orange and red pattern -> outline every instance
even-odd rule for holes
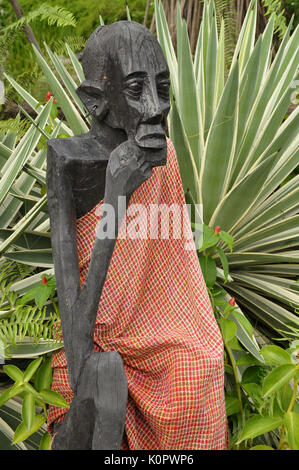
[[[227,426],[224,397],[223,342],[211,306],[195,249],[185,250],[186,238],[165,240],[159,239],[117,239],[100,302],[95,326],[94,343],[96,351],[116,350],[122,357],[127,378],[129,394],[125,427],[126,439],[122,449],[166,450],[171,449],[225,449],[227,444]],[[166,166],[154,168],[152,176],[132,195],[130,204],[142,204],[148,208],[152,204],[179,204],[183,207],[185,200],[177,161],[173,145],[168,140],[168,158]],[[77,237],[81,282],[86,278],[97,226],[100,216],[100,203],[77,222]],[[71,402],[73,394],[69,386],[65,353],[63,348],[54,354],[52,364],[54,370],[52,389],[63,395],[67,401]],[[49,430],[54,421],[61,421],[68,410],[51,406],[49,412]],[[192,239],[191,228],[186,239]]]

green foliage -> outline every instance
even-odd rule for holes
[[[169,122],[170,134],[177,150],[185,190],[196,203],[204,203],[204,244],[198,250],[214,309],[225,341],[226,355],[225,369],[235,381],[236,386],[226,396],[232,436],[231,443],[232,448],[274,447],[275,440],[265,443],[259,435],[280,427],[280,446],[296,447],[297,402],[292,389],[287,382],[290,378],[295,385],[297,366],[296,345],[292,344],[285,356],[278,350],[259,350],[252,326],[243,312],[250,312],[261,321],[278,331],[284,328],[286,337],[298,334],[298,321],[294,310],[297,300],[295,281],[298,260],[295,230],[297,203],[296,180],[285,181],[292,171],[298,156],[298,148],[294,137],[298,115],[296,111],[284,122],[285,111],[289,102],[288,94],[295,76],[295,62],[298,49],[298,31],[290,38],[287,32],[276,60],[271,64],[270,53],[274,21],[272,17],[262,38],[254,45],[255,17],[257,11],[253,8],[247,15],[232,62],[229,77],[225,79],[224,23],[220,24],[220,33],[218,38],[212,3],[206,2],[204,23],[194,61],[190,53],[186,25],[178,18],[178,58],[172,48],[161,8],[157,6],[157,26],[159,38],[170,66],[173,97],[173,105]],[[76,86],[84,79],[81,65],[69,47],[65,45],[73,70],[66,68],[58,55],[45,46],[49,59],[44,59],[35,49],[34,53],[49,85],[47,89],[54,95],[57,108],[62,111],[66,121],[60,121],[51,99],[47,104],[36,99],[8,75],[7,79],[20,95],[36,112],[37,116],[17,145],[10,132],[0,138],[0,163],[2,170],[0,185],[0,199],[6,208],[5,214],[0,212],[1,252],[6,258],[49,269],[53,267],[49,242],[49,222],[44,192],[45,170],[45,147],[39,147],[41,137],[71,136],[86,131],[90,124],[84,117],[86,111],[75,93]],[[47,272],[12,282],[10,289],[19,298],[31,289],[30,302],[35,298],[42,303],[47,291],[34,290],[40,283],[40,277],[54,274]],[[36,403],[48,403],[56,397],[41,393],[43,387],[33,376],[34,385],[21,383],[7,393],[6,398],[18,393],[34,395]],[[23,423],[18,432],[22,438],[36,425],[31,397],[26,395]],[[7,307],[16,305],[14,294]],[[273,376],[279,385],[273,390]],[[131,19],[136,19],[130,3]],[[241,435],[243,428],[251,437]],[[20,377],[14,368],[10,373]],[[49,287],[49,296],[53,295],[53,289]],[[105,11],[100,10],[106,23]],[[98,21],[96,6],[93,12]]]
[[[260,350],[248,315],[288,338],[298,338],[298,287],[296,281],[298,270],[298,204],[298,181],[294,177],[284,182],[298,163],[297,110],[285,119],[286,112],[291,101],[293,82],[296,78],[299,49],[299,28],[290,36],[291,24],[286,33],[275,58],[270,60],[275,18],[273,13],[263,34],[255,44],[256,1],[252,0],[235,47],[227,77],[225,73],[225,19],[221,19],[217,31],[213,1],[206,1],[195,55],[192,59],[185,21],[178,17],[177,26],[177,55],[172,45],[162,5],[156,1],[157,32],[170,69],[173,104],[169,120],[170,136],[177,150],[186,198],[203,207],[203,246],[197,251],[217,321],[221,330],[225,348],[226,402],[230,428],[230,449],[297,448],[295,427],[298,420],[299,406],[297,402],[298,346],[294,341],[286,352],[278,346],[268,346]],[[227,239],[217,240],[215,235],[222,232]],[[221,8],[225,2],[217,2],[217,9]]]
[[[222,20],[223,18],[224,30],[224,50],[225,64],[227,70],[231,63],[237,39],[236,34],[236,22],[235,15],[236,17],[235,7],[234,3],[229,0],[215,0],[215,8],[217,23],[217,27],[219,32],[220,32]]]
[[[285,10],[283,9],[282,2],[281,0],[262,0],[263,5],[265,8],[266,12],[266,16],[270,16],[274,13],[275,23],[275,32],[278,33],[281,38],[287,31],[287,27],[285,15]]]
[[[105,23],[109,24],[118,20],[127,19],[127,9],[123,0],[118,0],[113,2],[93,0],[87,2],[83,0],[72,1],[50,0],[43,4],[38,0],[19,1],[25,15],[24,19],[17,21],[11,6],[8,0],[1,0],[0,5],[0,63],[6,72],[17,77],[19,83],[27,90],[37,95],[40,100],[46,92],[45,85],[42,79],[42,73],[37,76],[31,73],[36,69],[36,60],[26,36],[20,29],[25,20],[31,25],[38,42],[43,50],[44,41],[59,55],[66,55],[65,43],[66,41],[75,52],[81,51],[85,45],[87,39],[96,27],[100,25],[100,13]],[[143,22],[146,4],[146,0],[129,0],[128,5],[132,21]],[[11,87],[5,91],[8,99],[18,100],[18,95],[13,92]],[[153,4],[150,9],[149,21],[151,21],[153,10]]]
[[[54,276],[50,275],[44,275],[40,284],[33,288],[28,291],[19,301],[19,305],[23,305],[29,302],[34,299],[36,306],[41,310],[49,298],[53,300],[55,294],[56,286],[56,280]]]
[[[2,0],[3,11],[3,16],[0,15],[0,62],[3,69],[7,72],[13,74],[17,73],[19,82],[28,90],[36,89],[41,99],[42,92],[45,94],[44,84],[41,78],[41,72],[37,73],[37,67],[36,60],[31,47],[25,35],[22,30],[22,26],[25,21],[30,24],[39,43],[43,48],[43,41],[46,40],[51,44],[57,44],[57,51],[63,52],[61,41],[67,36],[73,46],[77,47],[79,51],[85,45],[85,39],[77,34],[76,20],[73,14],[62,5],[56,5],[60,2],[50,1],[41,5],[39,1],[30,1],[25,3],[21,2],[21,6],[26,15],[20,20],[16,21],[16,17],[8,0]],[[6,91],[7,99],[17,101],[19,96],[9,87]]]
[[[18,70],[18,81],[25,89],[30,90],[34,84],[39,83],[41,88],[43,87],[43,79],[37,63],[31,63],[30,70],[27,66],[23,71],[19,70],[18,61],[15,65],[16,69],[12,69],[14,75],[16,70]],[[20,100],[19,96],[9,82],[5,81],[5,103],[18,103]],[[9,70],[10,66],[5,63],[1,63],[5,68],[5,70]],[[24,54],[26,55],[27,44],[24,44]],[[6,51],[9,47],[10,42],[8,40],[8,43],[5,47]],[[4,121],[2,121],[4,128],[5,126]],[[31,56],[29,54],[28,61]],[[3,107],[4,112],[6,107]],[[1,43],[0,45],[0,52],[1,50]]]
[[[18,263],[7,261],[2,261],[1,263],[0,282],[3,283],[3,282],[7,284],[16,280],[23,279],[27,276],[32,272],[32,268],[26,265]]]
[[[18,395],[22,398],[22,420],[17,427],[12,437],[12,445],[18,444],[26,440],[31,436],[44,427],[47,419],[47,406],[51,404],[58,407],[69,408],[69,405],[61,395],[51,390],[52,376],[51,357],[41,357],[31,362],[24,372],[14,365],[7,365],[3,367],[4,371],[14,382],[12,386],[4,391],[0,396],[0,407],[8,403],[14,397]],[[40,450],[50,450],[51,437],[47,432],[43,432],[39,447]],[[1,434],[5,432],[5,426],[0,422],[0,439],[2,438]]]
[[[229,270],[227,258],[224,252],[217,244],[222,241],[228,245],[232,252],[233,240],[229,234],[217,227],[213,230],[210,226],[203,224],[203,236],[197,251],[199,255],[199,259],[207,287],[213,287],[216,281],[217,275],[217,268],[215,260],[212,258],[213,254],[218,253],[220,257],[222,265],[224,278],[224,282],[227,282],[228,278],[228,270]],[[200,229],[196,224],[190,224],[195,228]]]
[[[5,39],[7,33],[13,32],[21,31],[25,23],[26,24],[30,24],[37,20],[42,21],[46,21],[49,26],[57,25],[58,27],[62,27],[71,26],[76,27],[76,22],[74,16],[68,11],[65,8],[57,6],[52,6],[46,3],[45,3],[37,9],[28,13],[20,19],[13,23],[5,27],[2,31],[3,39]]]
[[[58,330],[53,328],[59,319],[59,313],[54,299],[55,291],[55,280],[53,276],[53,263],[51,251],[50,228],[46,201],[45,187],[46,179],[46,140],[57,136],[67,137],[77,133],[86,132],[88,128],[84,117],[86,110],[74,91],[82,79],[82,68],[69,45],[65,45],[73,70],[73,76],[68,72],[60,58],[45,45],[56,71],[53,72],[43,57],[36,51],[37,60],[50,84],[52,92],[55,96],[47,101],[39,102],[9,76],[6,78],[21,96],[37,113],[37,118],[33,118],[23,111],[30,125],[22,137],[10,132],[3,133],[0,139],[0,165],[1,169],[0,190],[0,199],[5,210],[0,210],[0,252],[5,258],[29,265],[34,272],[33,276],[6,280],[3,285],[2,314],[0,324],[0,335],[7,345],[11,357],[22,355],[28,357],[57,349],[62,346],[58,337]],[[58,119],[58,109],[61,109],[68,123]],[[50,270],[39,273],[41,268],[51,268]]]
[[[23,111],[31,125],[19,142],[9,134],[4,134],[0,143],[0,165],[2,173],[0,181],[0,201],[4,203],[5,211],[0,209],[0,251],[6,258],[38,267],[53,268],[49,227],[49,219],[47,210],[45,190],[46,162],[46,149],[44,144],[41,145],[41,138],[49,139],[59,136],[66,137],[88,131],[89,119],[84,117],[87,112],[75,91],[77,86],[83,79],[83,73],[81,65],[71,49],[66,45],[72,67],[72,75],[68,72],[60,58],[45,45],[55,70],[55,74],[44,58],[35,50],[36,57],[49,83],[49,87],[55,98],[55,104],[53,97],[47,102],[39,102],[14,80],[10,76],[6,75],[8,81],[28,104],[32,108],[38,113],[35,119]],[[67,122],[58,119],[58,108],[63,112]]]
[[[73,35],[66,35],[63,39],[59,39],[53,44],[53,48],[56,54],[60,56],[67,55],[67,51],[66,44],[68,44],[70,48],[74,51],[81,51],[85,46],[86,41],[84,37],[83,36]]]
[[[48,340],[55,339],[53,335],[53,327],[58,321],[57,315],[50,313],[48,316],[45,308],[41,309],[29,306],[22,307],[24,308],[17,307],[8,319],[2,319],[0,326],[0,338],[4,344],[8,345],[7,354],[9,358],[9,345],[16,345],[17,341],[22,342],[26,336],[32,339],[33,343],[38,343],[40,339]]]
[[[2,299],[0,325],[0,333],[9,350],[9,357],[34,357],[62,347],[58,326],[59,314],[54,298],[55,292],[55,280],[53,276],[53,263],[51,253],[50,230],[45,191],[46,150],[44,145],[40,146],[40,138],[66,137],[89,130],[84,117],[86,111],[74,91],[82,79],[82,67],[70,47],[66,45],[70,61],[73,67],[73,76],[68,72],[58,55],[45,46],[56,72],[54,73],[39,53],[35,51],[37,59],[49,82],[55,101],[51,98],[48,102],[39,102],[8,75],[7,79],[21,96],[37,113],[37,117],[33,119],[23,111],[31,125],[20,139],[16,139],[16,133],[6,132],[0,136],[0,163],[1,169],[0,198],[6,210],[0,211],[0,252],[5,258],[17,260],[24,264],[9,263],[13,267],[1,281]],[[23,440],[29,441],[44,428],[47,413],[46,408],[49,403],[59,406],[68,407],[62,397],[50,390],[49,374],[51,370],[49,359],[34,372],[37,361],[20,377],[21,372],[14,366],[5,366],[5,372],[19,382],[4,392],[0,398],[3,409],[10,411],[9,407],[16,395],[23,397],[22,418],[14,433],[8,424],[0,420],[0,441],[4,434],[11,438],[16,448],[22,448]],[[49,448],[50,436],[45,435],[40,444],[40,449]],[[68,122],[60,121],[57,109],[61,109]],[[43,415],[35,411],[41,407],[44,411]],[[41,272],[42,267],[51,269]]]
[[[17,137],[19,138],[23,136],[29,128],[30,124],[26,119],[21,119],[21,117],[19,113],[16,117],[17,118],[12,118],[0,121],[0,134],[11,133],[16,133]]]
[[[173,98],[169,122],[170,137],[173,142],[177,152],[186,198],[203,207],[203,222],[211,229],[216,226],[234,238],[234,253],[222,240],[208,261],[200,258],[203,271],[209,272],[208,285],[212,285],[215,279],[215,268],[224,268],[216,271],[216,285],[223,287],[229,296],[234,296],[243,312],[261,323],[270,337],[274,329],[285,337],[298,336],[299,324],[297,312],[299,304],[298,285],[296,281],[298,270],[298,177],[292,174],[298,163],[298,106],[286,119],[286,113],[291,102],[297,77],[299,46],[299,26],[290,35],[292,24],[288,27],[276,56],[272,58],[272,50],[275,15],[272,15],[262,35],[256,40],[257,1],[251,1],[238,38],[227,77],[225,71],[225,18],[221,20],[218,34],[215,16],[215,6],[213,1],[206,0],[195,54],[192,58],[185,20],[178,15],[177,26],[177,54],[173,47],[162,4],[156,0],[157,34],[169,66]],[[230,276],[229,282],[223,274],[229,270]],[[222,8],[222,2],[218,2],[218,8]]]
[[[285,0],[284,4],[285,10],[285,15],[287,20],[287,24],[290,21],[292,16],[294,15],[294,23],[296,26],[299,22],[299,13],[298,4],[297,0]]]
[[[234,305],[220,303],[216,301],[214,305],[215,313],[221,329],[226,353],[226,371],[233,375],[236,390],[226,391],[226,411],[229,418],[230,438],[230,449],[243,449],[262,450],[271,441],[270,449],[280,449],[289,448],[293,450],[298,450],[297,429],[297,424],[299,420],[299,403],[297,399],[298,374],[299,370],[298,344],[287,351],[275,345],[266,346],[260,350],[260,361],[244,351],[240,353],[242,349],[237,339],[237,328],[234,317],[237,312]],[[253,330],[247,319],[247,331],[252,335]],[[293,380],[293,388],[288,384]],[[274,431],[271,435],[267,435],[270,431]]]
[[[213,230],[207,226],[203,225],[203,238],[201,248],[199,248],[201,266],[211,299],[216,318],[221,331],[225,349],[225,372],[234,379],[234,384],[226,388],[226,410],[229,422],[230,436],[230,449],[270,450],[288,448],[298,450],[297,428],[299,417],[299,405],[297,401],[297,381],[299,370],[299,341],[293,341],[287,351],[276,345],[268,345],[259,350],[254,340],[254,328],[240,310],[234,297],[229,299],[224,290],[217,285],[216,278],[216,265],[212,257],[217,249],[217,245],[220,240],[226,241],[232,250],[233,242],[232,237],[226,233],[221,233],[218,226]],[[293,381],[293,389],[289,386],[289,381]],[[229,281],[226,275],[225,282]]]
[[[218,225],[213,229],[205,224],[200,225],[192,223],[193,228],[197,229],[198,231],[202,230],[202,236],[199,240],[199,245],[197,250],[202,271],[209,293],[214,310],[221,312],[222,316],[232,315],[229,320],[219,317],[219,323],[222,334],[228,344],[237,349],[243,350],[238,341],[253,355],[260,364],[261,359],[259,348],[254,336],[254,330],[247,318],[238,307],[235,307],[235,297],[230,298],[219,285],[219,279],[221,279],[224,285],[233,280],[229,274],[229,264],[225,252],[217,246],[221,243],[226,244],[232,253],[234,241],[230,234],[221,230]],[[222,268],[217,266],[214,257],[219,251]]]
[[[38,343],[42,339],[49,342],[50,341],[57,342],[59,338],[59,329],[57,325],[60,319],[58,309],[53,298],[55,293],[56,282],[54,276],[48,275],[44,275],[38,285],[31,289],[23,296],[19,298],[17,294],[11,288],[15,277],[13,273],[15,269],[14,263],[6,263],[0,277],[0,293],[1,297],[0,304],[0,339],[6,347],[6,355],[9,357],[10,346],[17,346],[17,341],[22,343],[26,337],[30,338],[34,343]],[[45,305],[49,298],[54,307],[54,312],[49,311],[49,308]],[[35,300],[35,305],[30,305],[31,300]]]
[[[122,0],[116,0],[113,2],[108,2],[105,0],[101,0],[97,2],[98,10],[104,20],[105,24],[109,24],[121,20],[127,20],[127,13],[126,2]],[[146,0],[128,0],[127,5],[131,19],[136,22],[143,23],[144,16],[146,5]],[[150,20],[153,12],[153,4],[150,11]]]

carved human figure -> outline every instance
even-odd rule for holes
[[[75,395],[67,419],[55,438],[53,448],[119,448],[122,436],[126,407],[127,387],[121,359],[116,352],[94,353],[93,332],[99,302],[113,250],[119,224],[118,197],[125,196],[127,204],[133,192],[150,177],[154,166],[165,165],[167,152],[165,132],[165,123],[169,108],[169,71],[161,49],[153,35],[145,28],[135,22],[119,22],[109,26],[97,28],[87,42],[82,61],[86,79],[76,91],[92,116],[91,130],[86,134],[69,138],[51,140],[48,145],[47,185],[54,263],[62,322],[62,326],[70,383]],[[93,249],[87,278],[81,290],[76,237],[76,221],[104,198],[105,204],[111,204],[115,211],[115,239],[96,239]],[[104,377],[107,385],[106,398],[102,382]],[[109,370],[115,371],[109,380]],[[86,408],[86,399],[89,404],[89,415]],[[106,425],[103,415],[107,415]],[[117,399],[112,394],[119,394]]]
[[[165,135],[166,120],[169,110],[169,71],[161,49],[155,37],[145,28],[137,23],[124,21],[96,29],[87,42],[82,61],[86,79],[76,91],[92,116],[92,125],[88,134],[49,141],[47,184],[53,253],[65,350],[54,353],[52,388],[65,396],[71,405],[68,411],[49,407],[49,426],[54,425],[53,449],[167,449],[222,449],[226,447],[226,420],[223,381],[223,344],[200,268],[188,218],[188,234],[176,239],[163,239],[162,235],[142,239],[120,240],[118,228],[125,215],[117,210],[120,195],[129,211],[133,202],[144,207],[182,207],[186,203],[174,148]],[[96,215],[97,208],[104,208],[106,203],[115,210],[115,236],[97,237],[107,217]],[[191,234],[191,248],[186,249],[185,241]]]

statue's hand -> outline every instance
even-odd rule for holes
[[[110,199],[109,195],[124,196],[129,196],[144,182],[152,175],[152,167],[149,161],[146,160],[146,151],[137,146],[134,141],[128,140],[120,145],[111,153],[106,172],[106,186],[105,201]]]

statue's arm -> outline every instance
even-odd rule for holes
[[[102,240],[95,244],[91,259],[91,269],[84,287],[80,290],[80,275],[76,234],[76,210],[71,183],[68,173],[68,160],[56,149],[55,141],[48,144],[47,165],[47,184],[48,204],[50,219],[52,248],[60,310],[64,343],[71,387],[74,391],[83,361],[93,350],[93,331],[100,297],[113,251],[115,240]]]
[[[76,235],[76,210],[74,202],[72,188],[67,168],[67,158],[58,153],[55,144],[50,142],[48,146],[47,163],[47,182],[48,204],[51,227],[52,248],[62,325],[63,335],[71,386],[74,391],[83,361],[93,350],[93,334],[99,301],[113,251],[115,239],[96,240],[91,257],[90,267],[86,281],[82,289],[80,289],[80,276]],[[117,200],[112,192],[106,191],[105,200],[112,205],[117,204]],[[117,209],[115,215],[117,225]]]
[[[79,266],[76,237],[76,212],[73,197],[72,187],[67,173],[65,156],[58,154],[55,146],[50,143],[48,144],[47,165],[47,188],[48,202],[51,230],[51,237],[53,256],[60,306],[63,310],[71,308],[79,296],[80,290],[80,283]]]
[[[82,372],[84,363],[94,349],[94,329],[99,303],[118,233],[118,228],[125,213],[118,214],[118,199],[121,195],[125,200],[127,208],[131,196],[138,187],[152,175],[152,169],[150,164],[145,158],[144,152],[133,142],[128,140],[114,149],[110,156],[106,172],[104,206],[108,205],[113,209],[112,214],[115,231],[113,238],[103,238],[96,236],[92,252],[88,273],[80,294],[73,308],[74,319],[72,329],[72,336],[76,349],[76,363],[69,366],[73,368],[73,378],[70,376],[72,388],[76,386]],[[97,232],[104,232],[101,225],[105,226],[106,222],[102,216],[97,228]]]
[[[73,340],[72,328],[73,322],[73,306],[76,302],[80,294],[80,279],[76,235],[76,214],[71,184],[68,176],[66,158],[58,153],[55,143],[48,142],[47,165],[47,185],[48,205],[50,220],[52,249],[56,280],[64,343],[68,367],[69,375],[72,375],[72,366],[69,366],[75,361],[75,344]]]
[[[58,155],[53,145],[49,144],[48,149],[48,171],[47,184],[53,254],[62,323],[63,335],[71,388],[75,391],[83,368],[84,362],[94,350],[94,327],[100,299],[116,240],[119,223],[118,204],[118,196],[125,196],[127,206],[131,194],[150,176],[152,171],[150,165],[144,159],[136,145],[129,142],[125,142],[112,152],[107,168],[104,203],[110,205],[114,210],[115,238],[95,238],[88,274],[81,290],[76,237],[76,214],[71,185],[67,170],[67,163],[63,156]],[[101,219],[99,225],[106,222]]]

